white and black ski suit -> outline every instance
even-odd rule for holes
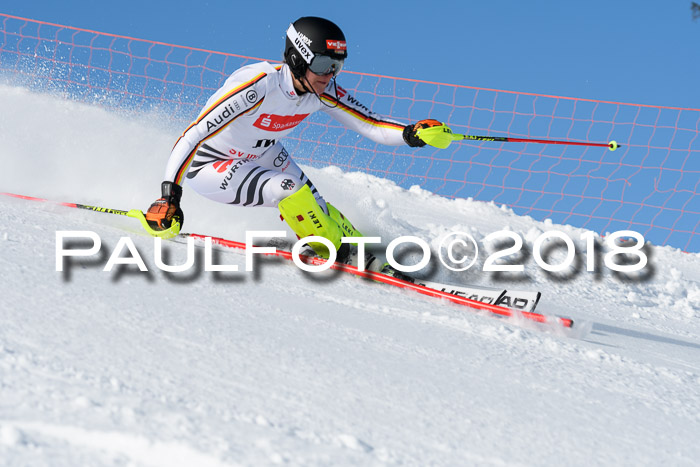
[[[291,72],[286,64],[274,66],[267,62],[260,62],[242,68],[234,72],[225,83],[208,101],[200,115],[184,132],[175,145],[168,160],[164,180],[182,185],[186,178],[189,186],[202,195],[214,201],[242,206],[274,206],[306,184],[310,186],[322,209],[326,210],[326,203],[282,145],[281,140],[311,113],[322,110],[346,127],[382,144],[398,146],[404,144],[402,136],[403,124],[378,116],[360,104],[341,87],[337,87],[337,97],[332,80],[320,98],[312,93],[298,94],[294,87]]]

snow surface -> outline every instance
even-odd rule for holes
[[[548,276],[527,256],[525,275],[499,278],[479,271],[484,257],[468,272],[454,273],[437,266],[433,279],[542,290],[539,312],[575,318],[579,327],[570,332],[494,318],[465,308],[345,275],[310,276],[284,260],[260,259],[253,273],[244,272],[244,254],[217,250],[216,262],[239,266],[241,273],[204,272],[201,251],[191,272],[167,274],[155,268],[153,239],[142,234],[133,219],[0,196],[0,465],[161,465],[166,466],[277,465],[697,465],[700,451],[700,256],[668,248],[649,247],[650,263],[638,277],[622,279],[599,265],[597,273],[569,271],[562,276]],[[145,208],[157,196],[167,153],[182,129],[160,125],[158,115],[123,115],[10,86],[0,86],[0,150],[1,154],[0,191],[120,209]],[[406,190],[366,174],[308,168],[312,181],[364,232],[387,240],[413,234],[435,245],[441,234],[467,230],[478,240],[503,228],[521,235],[529,248],[542,232],[559,229],[577,241],[583,231],[514,215],[509,209],[470,200],[446,200],[417,188]],[[185,188],[186,230],[242,241],[246,230],[286,230],[274,209],[249,209],[215,205]],[[97,257],[66,260],[64,273],[55,271],[56,234],[60,230],[88,230],[98,233],[104,246]],[[147,273],[129,265],[101,271],[120,238],[130,237],[149,268]],[[184,244],[167,243],[168,263],[183,264],[188,250]]]

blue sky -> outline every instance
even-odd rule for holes
[[[3,0],[0,12],[82,28],[193,47],[270,59],[280,59],[286,26],[297,17],[308,15],[324,16],[338,23],[348,38],[349,57],[345,68],[355,71],[496,89],[635,103],[700,109],[700,21],[692,21],[689,0],[631,1],[594,0],[585,2],[555,1],[504,1],[384,2],[360,0],[341,2],[322,1],[278,2],[123,0],[116,2],[69,0],[61,2],[30,0]]]

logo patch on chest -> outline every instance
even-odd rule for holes
[[[309,114],[297,114],[290,116],[286,116],[270,114],[261,114],[257,120],[255,121],[253,125],[258,128],[269,131],[284,131],[293,128],[303,121]]]

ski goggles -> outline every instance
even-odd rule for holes
[[[308,66],[310,71],[318,75],[326,75],[331,73],[336,77],[342,69],[344,63],[344,59],[335,58],[325,55],[315,55]]]

